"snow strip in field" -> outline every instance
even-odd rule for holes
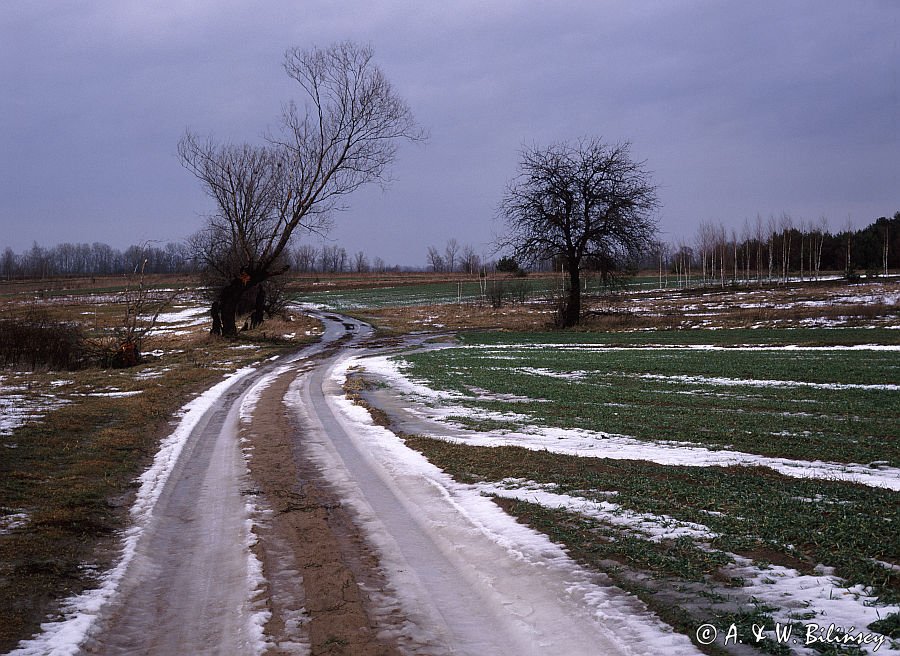
[[[156,323],[174,324],[195,325],[205,322],[209,312],[208,308],[204,307],[191,306],[180,310],[166,313],[160,313],[156,318]],[[153,319],[152,315],[139,317],[143,320],[148,321]]]
[[[606,352],[644,350],[690,350],[713,351],[761,351],[765,352],[802,351],[824,352],[833,351],[900,351],[900,345],[865,344],[851,345],[810,346],[790,344],[784,345],[755,345],[751,344],[733,345],[689,344],[650,344],[616,345],[597,343],[511,343],[507,344],[475,345],[448,345],[447,348],[481,351],[491,356],[496,352],[507,352],[511,350],[533,351],[538,350],[571,350],[597,352]]]
[[[900,610],[897,606],[877,606],[877,599],[862,585],[849,586],[841,579],[833,575],[833,569],[821,565],[816,568],[818,575],[804,575],[794,569],[776,565],[759,568],[749,559],[727,552],[734,563],[723,568],[726,576],[744,580],[743,586],[720,591],[727,596],[739,594],[773,608],[770,613],[774,621],[785,625],[800,621],[804,624],[816,623],[824,627],[833,623],[848,630],[853,626],[854,634],[865,630],[869,624]],[[495,484],[482,483],[477,486],[485,494],[534,503],[550,509],[562,509],[614,525],[649,538],[655,542],[687,536],[693,539],[705,540],[714,539],[717,535],[705,526],[668,517],[632,511],[610,502],[598,502],[579,497],[552,492],[549,488],[553,487],[519,479],[506,479]],[[878,643],[862,646],[869,653],[876,653]],[[767,632],[774,639],[774,632]]]
[[[451,416],[487,417],[481,410],[456,406],[432,407],[449,399],[466,399],[463,395],[440,392],[407,378],[398,364],[387,356],[357,356],[350,366],[361,366],[368,372],[384,378],[398,391],[414,398],[418,397],[428,403],[409,403],[409,410],[435,426],[429,436],[467,445],[488,447],[511,446],[575,456],[630,460],[643,460],[665,465],[686,466],[764,466],[791,477],[839,480],[900,491],[900,468],[829,462],[819,460],[809,461],[772,457],[730,450],[712,450],[698,445],[666,442],[647,442],[625,435],[579,429],[568,429],[530,425],[523,431],[471,431],[455,426],[450,430],[439,422]]]
[[[839,390],[847,390],[852,389],[874,391],[900,391],[900,385],[894,384],[863,384],[841,383],[817,383],[801,381],[779,380],[736,379],[732,378],[683,375],[672,375],[640,374],[638,378],[660,381],[666,381],[670,380],[685,383],[708,385],[787,388],[794,387],[805,387],[818,389]]]
[[[830,624],[839,627],[851,635],[870,634],[875,642],[860,645],[861,652],[873,654],[898,654],[900,650],[892,649],[887,637],[867,630],[868,625],[900,610],[898,606],[876,606],[877,598],[870,595],[870,591],[860,584],[848,587],[841,579],[833,575],[833,569],[820,566],[815,569],[821,575],[807,575],[790,568],[773,564],[762,570],[750,560],[730,553],[736,564],[725,568],[725,575],[743,579],[744,585],[739,590],[763,605],[774,609],[769,612],[775,622],[784,626],[798,622],[805,628],[817,623],[823,635]],[[819,651],[800,647],[800,654],[819,655]],[[796,632],[796,638],[802,641],[805,637],[805,630]],[[775,631],[765,631],[770,638],[775,638]]]
[[[133,524],[125,531],[122,553],[116,565],[103,575],[101,584],[98,588],[84,592],[65,601],[61,606],[65,616],[63,620],[41,624],[41,633],[20,643],[8,656],[70,656],[76,654],[105,605],[113,599],[135,553],[139,541],[150,519],[154,507],[193,429],[217,399],[236,383],[256,370],[253,366],[240,369],[198,396],[180,409],[181,420],[171,435],[163,440],[151,466],[139,477],[140,487],[130,511]]]
[[[560,508],[615,525],[630,529],[653,542],[658,542],[685,537],[708,540],[713,539],[718,536],[707,527],[696,523],[679,520],[668,516],[637,512],[608,501],[595,501],[584,498],[553,492],[557,484],[540,484],[522,479],[505,479],[496,484],[480,483],[476,485],[482,493],[505,498],[535,503],[548,508]]]
[[[8,514],[0,514],[0,535],[7,534],[13,530],[26,526],[30,520],[29,514],[23,510],[22,510]],[[10,509],[4,508],[0,508],[0,511],[5,511]]]
[[[686,636],[676,633],[636,598],[615,587],[598,584],[596,576],[575,563],[562,548],[543,534],[522,525],[482,494],[478,486],[459,483],[402,442],[394,433],[374,423],[367,410],[338,393],[327,400],[339,414],[350,435],[364,447],[364,452],[400,483],[407,480],[428,482],[434,490],[433,496],[418,501],[421,505],[414,512],[445,517],[448,511],[459,516],[451,522],[453,528],[465,524],[474,528],[491,547],[489,552],[478,554],[474,550],[486,548],[480,540],[467,542],[461,556],[480,567],[512,569],[520,573],[516,576],[493,579],[489,592],[494,598],[502,596],[500,586],[514,589],[528,598],[505,600],[502,615],[507,615],[506,605],[528,607],[528,623],[559,611],[553,592],[540,586],[528,588],[529,577],[564,587],[566,604],[577,604],[579,611],[585,613],[580,630],[598,640],[606,640],[615,652],[632,655],[666,653],[671,655],[699,653]],[[597,653],[598,644],[585,644],[580,636],[556,636],[565,643],[559,645],[559,653]],[[352,481],[336,479],[332,481],[351,497],[350,501],[363,515],[369,506]],[[350,367],[356,364],[357,358],[347,358],[333,367],[331,381],[342,389]],[[382,554],[382,565],[394,575],[402,577],[405,564],[392,562],[391,552]],[[504,562],[485,562],[498,546],[506,555]],[[406,591],[401,587],[398,591],[401,604],[417,602],[403,597]],[[478,580],[491,580],[480,570],[471,573]],[[329,477],[338,477],[337,467],[325,469]],[[554,627],[540,626],[540,630],[554,632]],[[468,600],[460,599],[458,603],[465,609]],[[528,652],[533,654],[539,647],[535,643]],[[441,531],[438,524],[430,530]],[[390,537],[381,538],[389,543]],[[370,523],[370,530],[377,531]]]

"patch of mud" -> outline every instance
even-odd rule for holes
[[[278,377],[261,395],[249,427],[242,429],[252,451],[249,466],[254,483],[262,495],[267,516],[256,529],[260,539],[255,548],[268,584],[271,617],[265,629],[271,645],[266,654],[351,654],[365,656],[399,654],[398,645],[391,639],[392,627],[385,627],[383,618],[375,619],[370,592],[384,589],[384,582],[379,574],[377,557],[354,523],[348,509],[344,507],[314,466],[304,458],[303,434],[281,401],[298,370],[292,370]]]

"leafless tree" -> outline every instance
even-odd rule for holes
[[[445,262],[443,257],[437,249],[433,246],[429,246],[427,254],[428,262],[431,269],[435,272],[443,272],[445,269]]]
[[[447,243],[445,247],[444,258],[445,270],[452,273],[456,270],[457,256],[459,249],[459,244],[455,238],[451,238]]]
[[[481,258],[470,244],[463,247],[461,259],[461,267],[464,273],[471,274],[477,273],[481,267]]]
[[[373,61],[373,49],[347,42],[320,49],[289,49],[285,55],[284,69],[307,95],[302,108],[292,102],[283,109],[281,129],[262,145],[218,144],[187,132],[178,145],[182,164],[199,179],[216,206],[207,226],[194,241],[204,264],[222,277],[217,302],[224,335],[236,335],[236,315],[240,298],[262,282],[287,270],[283,256],[295,232],[325,232],[332,212],[343,208],[346,197],[367,182],[388,182],[388,167],[394,159],[399,141],[424,139],[408,108]]]
[[[780,227],[782,235],[781,243],[782,259],[782,282],[786,283],[788,280],[790,267],[791,245],[791,237],[793,229],[793,219],[788,213],[782,213],[780,221]]]
[[[559,317],[560,326],[567,327],[577,324],[581,316],[581,268],[589,259],[605,279],[629,257],[648,247],[656,229],[654,211],[658,206],[656,189],[642,163],[631,160],[629,143],[610,145],[592,138],[572,143],[558,143],[543,149],[535,147],[523,149],[518,176],[509,183],[500,206],[500,215],[506,218],[507,232],[498,242],[498,247],[525,261],[551,257],[560,259],[568,275],[568,292]]]
[[[667,264],[671,256],[671,248],[669,244],[660,240],[656,240],[651,246],[653,251],[654,258],[658,264],[658,284],[661,289],[668,286],[668,274],[669,268]]]
[[[303,273],[315,272],[318,255],[318,250],[315,246],[308,244],[302,244],[295,249],[294,254],[294,265],[297,271]]]
[[[10,280],[15,273],[17,268],[17,257],[15,253],[8,245],[4,250],[2,257],[0,260],[0,271],[7,280]]]
[[[353,264],[355,272],[360,273],[365,273],[369,271],[369,264],[368,259],[363,251],[358,251],[354,256],[354,260]]]
[[[320,252],[320,270],[324,273],[340,273],[345,271],[348,258],[346,249],[335,244],[333,245],[327,245],[323,246]]]

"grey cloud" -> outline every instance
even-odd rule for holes
[[[346,38],[373,43],[380,64],[433,136],[427,145],[401,148],[389,190],[371,189],[354,196],[351,210],[338,217],[333,237],[350,251],[362,249],[393,262],[422,263],[426,246],[453,237],[486,249],[495,207],[522,145],[598,134],[611,141],[630,139],[661,185],[662,223],[670,235],[692,236],[698,222],[715,217],[739,226],[747,216],[784,210],[814,218],[823,213],[840,222],[849,213],[864,221],[900,209],[896,167],[900,4],[871,0],[849,3],[838,0],[635,2],[347,2],[194,2],[126,3],[96,0],[76,3],[16,2],[0,16],[0,245],[25,248],[35,239],[43,243],[102,240],[121,245],[142,239],[180,239],[196,229],[209,206],[197,184],[177,163],[174,146],[185,127],[229,140],[254,140],[276,123],[281,103],[297,95],[279,64],[287,46],[322,44]]]

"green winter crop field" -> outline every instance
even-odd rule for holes
[[[900,358],[895,330],[817,330],[779,330],[637,333],[623,334],[539,334],[489,333],[465,335],[461,347],[403,356],[409,377],[426,381],[432,388],[464,394],[464,407],[484,412],[461,413],[457,420],[468,426],[515,429],[523,423],[549,427],[594,430],[650,441],[666,440],[775,457],[857,463],[885,461],[894,466],[900,465],[897,427],[900,423]]]
[[[803,644],[777,639],[776,626],[801,635],[812,622],[879,641],[879,654],[900,648],[900,446],[900,333],[884,328],[751,329],[599,332],[467,332],[443,347],[393,356],[364,376],[376,390],[393,389],[430,421],[402,439],[455,479],[477,487],[515,517],[567,547],[570,556],[639,596],[658,614],[710,654],[735,653],[722,642],[729,629],[760,653],[798,654]],[[812,644],[813,654],[860,654],[858,645]],[[719,636],[712,646],[696,641],[698,626],[713,625]]]

